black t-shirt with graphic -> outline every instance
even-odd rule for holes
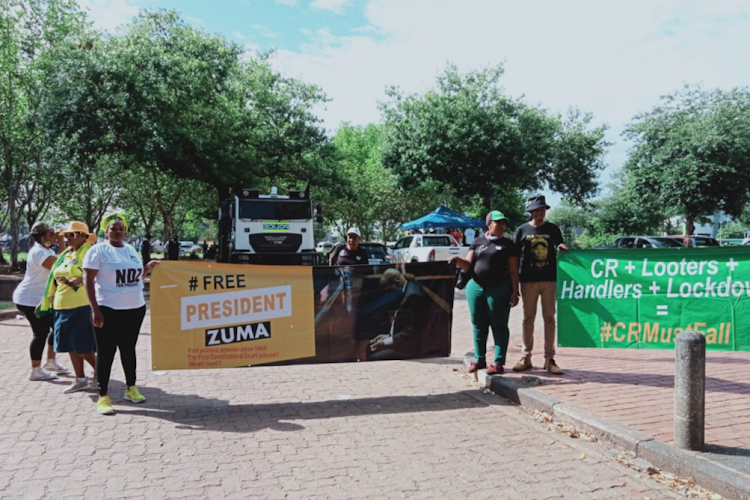
[[[345,247],[338,252],[336,261],[333,265],[360,265],[369,263],[367,251],[360,247],[355,250],[351,250]]]
[[[474,254],[471,272],[471,276],[478,285],[485,286],[501,283],[509,279],[509,274],[508,261],[509,257],[519,257],[519,252],[518,247],[509,239],[505,237],[501,237],[494,240],[490,240],[485,237],[479,237],[474,240],[470,246],[470,251],[473,250]]]
[[[557,278],[557,266],[556,255],[558,245],[564,242],[562,234],[558,226],[546,221],[542,226],[536,227],[528,223],[521,225],[515,233],[515,242],[521,251],[520,282],[555,282]]]

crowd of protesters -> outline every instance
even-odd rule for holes
[[[103,218],[100,228],[106,235],[106,241],[95,245],[97,238],[84,223],[72,220],[64,231],[56,232],[47,224],[38,221],[31,229],[30,234],[35,243],[28,253],[26,274],[14,293],[13,300],[32,327],[30,381],[50,380],[68,372],[57,360],[57,353],[68,353],[75,377],[63,392],[68,394],[87,390],[98,390],[97,410],[103,414],[115,413],[108,392],[113,362],[118,349],[126,379],[125,399],[134,403],[146,401],[136,385],[136,344],[146,311],[142,279],[152,271],[157,262],[150,260],[151,246],[148,234],[139,251],[125,241],[129,223],[121,213],[110,213]],[[467,274],[466,294],[473,330],[475,360],[468,369],[470,373],[486,368],[488,374],[504,373],[510,334],[508,324],[510,310],[523,300],[523,356],[512,370],[523,371],[532,367],[534,321],[540,300],[544,325],[544,369],[553,374],[563,374],[555,360],[557,251],[567,252],[560,229],[544,219],[549,208],[542,195],[530,198],[527,210],[531,219],[517,229],[512,239],[505,235],[508,219],[498,210],[491,211],[486,217],[486,231],[454,230],[449,233],[458,241],[470,244],[466,258],[454,256],[449,259]],[[358,246],[361,235],[357,227],[347,231],[347,243],[330,259],[333,265],[355,265],[367,262],[366,254]],[[167,245],[165,258],[177,260],[180,242],[175,234]],[[491,365],[486,362],[486,343],[491,328],[494,340],[494,356]],[[395,339],[385,337],[379,349],[389,348]],[[85,373],[86,363],[95,370],[90,380]],[[59,256],[51,249],[54,245],[60,250]],[[41,364],[46,345],[46,363]]]
[[[56,353],[68,353],[76,377],[63,391],[68,394],[89,390],[98,390],[97,411],[103,414],[115,413],[107,391],[115,354],[119,350],[126,379],[125,399],[134,403],[145,402],[136,385],[136,344],[146,310],[142,280],[153,268],[157,261],[143,262],[146,253],[139,255],[133,246],[125,243],[128,221],[122,214],[112,213],[104,216],[100,227],[107,237],[106,241],[95,245],[97,238],[84,223],[72,220],[64,231],[57,232],[43,222],[35,223],[30,232],[35,244],[28,253],[26,274],[14,293],[13,301],[30,323],[33,333],[30,347],[31,367],[30,380],[50,380],[69,371],[58,363]],[[94,370],[94,377],[88,378],[85,372],[86,363]],[[56,243],[61,252],[57,257],[51,247]],[[47,362],[40,364],[47,344]]]

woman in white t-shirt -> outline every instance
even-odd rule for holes
[[[139,404],[145,400],[136,387],[136,344],[146,311],[142,278],[151,271],[156,261],[149,262],[144,268],[141,258],[132,246],[124,242],[128,224],[126,218],[120,214],[112,213],[104,217],[101,226],[107,236],[107,241],[93,247],[85,256],[83,265],[87,295],[91,306],[97,343],[97,355],[96,372],[100,397],[96,407],[100,414],[113,414],[114,410],[108,392],[108,385],[115,355],[118,348],[126,379],[125,399]]]
[[[27,265],[24,277],[14,291],[13,300],[18,310],[24,314],[32,328],[33,336],[30,346],[30,353],[32,370],[29,379],[34,381],[55,379],[56,375],[50,372],[63,373],[69,371],[57,363],[53,343],[52,331],[53,323],[51,315],[37,317],[34,310],[42,301],[46,287],[48,276],[57,256],[51,248],[57,238],[61,249],[65,249],[65,242],[61,235],[57,234],[47,223],[37,222],[31,227],[30,236],[34,243],[27,255]],[[41,361],[45,343],[47,344],[47,361],[42,368]]]

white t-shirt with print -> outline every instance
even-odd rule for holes
[[[36,242],[27,254],[27,268],[23,279],[16,288],[13,294],[13,302],[19,305],[33,307],[38,306],[42,301],[46,287],[48,277],[50,270],[43,267],[44,261],[50,257],[55,257],[54,251]]]
[[[124,243],[122,247],[116,247],[105,242],[92,246],[84,258],[83,269],[94,269],[98,271],[95,280],[95,292],[97,303],[101,306],[105,306],[117,310],[137,309],[145,305],[142,276],[143,272],[143,266],[141,258],[137,253],[133,246]]]

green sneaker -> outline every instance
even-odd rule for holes
[[[131,386],[125,391],[124,399],[128,400],[135,403],[142,403],[147,399],[142,395],[141,395],[136,386]]]
[[[108,396],[103,396],[98,399],[97,405],[97,409],[99,413],[105,415],[109,415],[114,414],[114,409],[112,405],[111,400]]]

